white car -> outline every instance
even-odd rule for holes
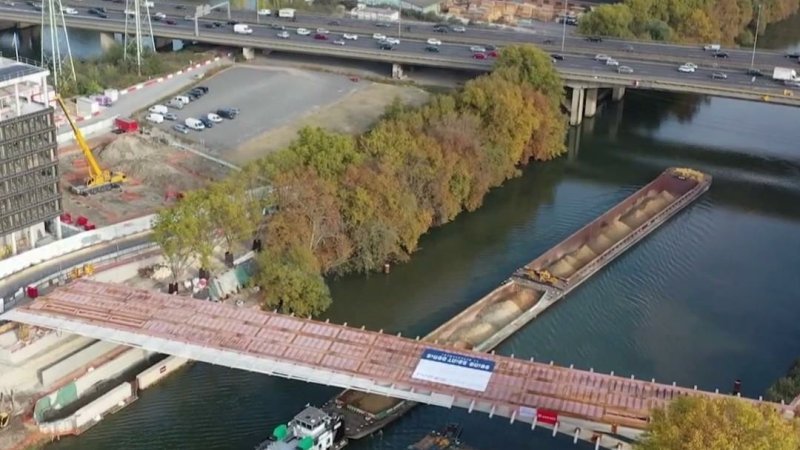
[[[298,28],[296,31],[297,34],[303,36],[307,36],[311,34],[310,30],[303,28]]]
[[[329,30],[328,30],[324,28],[317,28],[316,31],[316,33],[325,35],[329,34]]]
[[[283,39],[289,39],[290,35],[287,31],[283,31],[278,33],[277,32],[277,37]]]
[[[427,40],[427,44],[435,46],[442,45],[442,41],[438,39],[434,38],[431,38]]]
[[[332,44],[336,45],[343,46],[346,44],[345,40],[341,39],[337,39],[337,40],[332,41]]]
[[[152,1],[146,1],[141,5],[147,8],[154,8],[155,6],[154,2]]]
[[[620,65],[618,61],[614,59],[610,58],[606,60],[605,64],[608,66],[618,66]]]
[[[164,122],[164,116],[160,114],[155,113],[151,113],[146,116],[146,120],[152,123],[154,123],[159,124]]]
[[[690,62],[689,62],[682,64],[685,66],[690,67],[696,70],[698,67],[699,66],[695,64]]]
[[[220,116],[214,113],[208,113],[207,116],[208,120],[212,121],[210,122],[219,123],[223,121],[223,120]]]
[[[257,13],[260,16],[271,16],[272,14],[271,10],[269,9],[259,9]]]
[[[617,72],[621,74],[630,74],[634,73],[634,71],[631,67],[627,66],[620,66],[617,68]]]
[[[597,54],[594,58],[595,61],[606,61],[611,58],[608,55],[604,54]]]
[[[344,35],[343,33],[343,38],[347,40],[356,40],[358,39],[358,35],[357,34],[353,34],[345,33]]]
[[[454,26],[453,28],[452,26],[452,31],[460,33],[464,33],[466,30],[466,28],[462,26]]]
[[[154,19],[159,20],[165,20],[167,17],[165,13],[161,12],[156,12],[153,16]]]
[[[380,40],[382,41],[387,39],[388,38],[384,35],[379,33],[374,33],[372,37],[376,40]]]
[[[487,50],[483,47],[479,46],[472,46],[471,45],[470,50],[472,53],[485,53],[486,51]]]
[[[64,14],[71,15],[77,15],[78,13],[78,11],[74,8],[68,7],[64,7],[62,10]]]
[[[679,72],[686,73],[694,73],[696,69],[694,67],[686,65],[681,65],[678,69]]]
[[[384,41],[389,44],[394,45],[398,45],[400,44],[400,40],[397,38],[386,37]]]

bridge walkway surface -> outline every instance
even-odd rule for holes
[[[598,447],[602,436],[616,436],[635,439],[645,427],[654,410],[681,395],[724,396],[719,394],[501,356],[465,351],[456,352],[461,356],[487,362],[493,367],[484,386],[461,387],[444,377],[438,382],[416,376],[424,351],[450,352],[449,348],[408,338],[275,313],[174,296],[113,284],[78,280],[3,315],[1,319],[54,329],[214,364],[288,378],[365,391],[445,407],[462,407],[535,424],[538,419],[550,417],[556,430],[561,423],[574,428],[576,437],[584,430],[592,430]],[[788,417],[794,416],[791,406],[768,403]]]

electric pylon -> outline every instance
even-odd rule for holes
[[[50,45],[49,53],[45,48],[45,44],[41,46],[41,59],[43,66],[50,68],[53,79],[53,84],[57,91],[61,85],[67,78],[76,79],[75,71],[69,39],[68,32],[64,18],[63,4],[61,0],[43,0],[42,7],[42,35],[43,37],[46,29],[49,33]],[[62,42],[65,46],[66,53],[62,52]]]
[[[150,12],[148,7],[152,4],[150,0],[126,0],[125,16],[124,49],[124,59],[127,60],[130,47],[134,47],[138,75],[141,75],[141,60],[146,42],[149,43],[151,48],[155,51],[155,45]],[[131,20],[133,23],[133,42],[129,42],[130,30]],[[142,29],[143,21],[147,28],[148,34],[143,34]]]

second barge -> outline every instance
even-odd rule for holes
[[[669,168],[654,180],[611,209],[520,269],[501,285],[453,318],[426,336],[424,340],[452,346],[456,348],[488,352],[562,298],[619,255],[642,239],[708,190],[712,180],[711,176],[692,169]],[[330,413],[344,417],[346,437],[352,439],[360,439],[384,427],[417,405],[413,402],[351,390],[345,390],[322,407]]]

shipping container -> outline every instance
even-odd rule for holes
[[[115,118],[115,125],[118,130],[125,133],[130,133],[138,131],[139,127],[138,122],[133,119],[129,118]]]

